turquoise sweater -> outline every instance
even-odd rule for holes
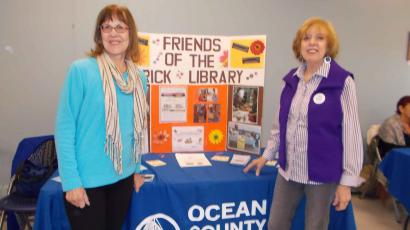
[[[79,187],[90,188],[111,184],[129,176],[135,172],[139,172],[139,165],[132,161],[133,127],[133,98],[132,94],[123,94],[116,84],[116,90],[123,151],[122,155],[123,159],[123,172],[120,176],[115,172],[113,163],[104,151],[105,139],[105,112],[104,97],[101,77],[99,71],[98,65],[95,58],[88,58],[75,61],[70,68],[63,87],[57,112],[55,136],[60,175],[64,191],[68,191]],[[147,78],[141,70],[141,78],[143,82],[145,93],[147,90]],[[128,77],[128,73],[124,73],[124,78]]]

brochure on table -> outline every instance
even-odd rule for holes
[[[212,166],[212,165],[203,153],[177,153],[176,152],[175,157],[178,163],[181,168],[188,167],[195,167]]]

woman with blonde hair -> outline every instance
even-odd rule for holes
[[[332,203],[338,211],[346,209],[351,197],[351,188],[361,183],[359,175],[361,169],[363,156],[362,141],[357,108],[356,89],[352,74],[337,64],[334,59],[337,55],[339,48],[339,43],[334,29],[331,23],[320,18],[308,18],[299,29],[293,42],[293,49],[295,56],[301,63],[300,67],[292,69],[283,79],[284,83],[281,95],[279,110],[274,120],[270,138],[262,156],[251,162],[243,171],[247,172],[252,168],[256,168],[256,175],[259,175],[261,169],[267,161],[273,159],[274,153],[279,152],[279,174],[276,180],[268,227],[270,229],[290,229],[293,216],[300,201],[305,194],[307,200],[305,218],[305,229],[319,230],[328,228],[329,210]]]

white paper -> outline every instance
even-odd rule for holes
[[[229,156],[218,155],[214,155],[211,159],[211,160],[224,162],[228,162],[229,160]]]
[[[60,176],[58,176],[51,179],[56,182],[61,183],[61,179]]]
[[[142,174],[140,175],[144,178],[144,182],[152,182],[155,176],[154,174]]]
[[[175,122],[187,122],[187,91],[186,87],[160,87],[160,123]]]
[[[140,165],[140,171],[144,171],[148,169],[143,165]]]
[[[276,166],[277,162],[276,160],[269,160],[271,161],[267,161],[265,165],[268,166]]]
[[[176,126],[172,127],[172,151],[175,152],[186,152],[203,151],[204,149],[204,127],[202,126],[185,126],[175,127]]]
[[[144,140],[144,145],[143,154],[149,153],[150,152],[149,147],[150,146],[149,143],[149,137],[148,133],[149,135],[148,131],[149,127],[147,130],[146,129],[143,136]]]
[[[167,165],[166,164],[166,163],[160,160],[148,160],[144,162],[146,162],[146,163],[154,167],[163,166]]]
[[[245,165],[250,161],[251,157],[252,156],[246,155],[244,155],[234,154],[232,158],[230,163],[232,164],[239,165]]]
[[[186,154],[176,153],[175,156],[178,163],[182,168],[185,167],[193,167],[208,166],[212,166],[211,164],[203,153],[196,153]]]

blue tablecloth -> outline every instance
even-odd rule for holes
[[[140,192],[133,194],[132,203],[128,215],[122,229],[138,229],[159,224],[164,229],[172,229],[176,226],[182,229],[267,229],[267,224],[272,195],[277,171],[275,167],[265,166],[260,176],[256,177],[254,173],[244,174],[241,166],[237,166],[224,162],[219,162],[210,160],[214,153],[206,153],[213,167],[181,168],[179,167],[174,154],[148,154],[143,156],[143,163],[148,169],[144,173],[150,173],[155,174],[154,181],[145,183]],[[65,213],[60,183],[50,180],[44,186],[41,191],[37,207],[35,223],[35,229],[48,230],[69,229],[68,221]],[[331,212],[329,229],[356,229],[351,203],[345,212],[337,212],[332,208]],[[304,223],[304,202],[302,202],[296,213],[292,229],[303,229]],[[153,167],[147,165],[144,161],[158,159],[166,162],[167,166]],[[230,152],[223,155],[231,156]]]
[[[394,149],[389,152],[383,159],[380,165],[380,169],[384,174],[388,181],[388,189],[391,195],[392,195],[404,205],[410,214],[410,148],[402,148],[400,149]]]

